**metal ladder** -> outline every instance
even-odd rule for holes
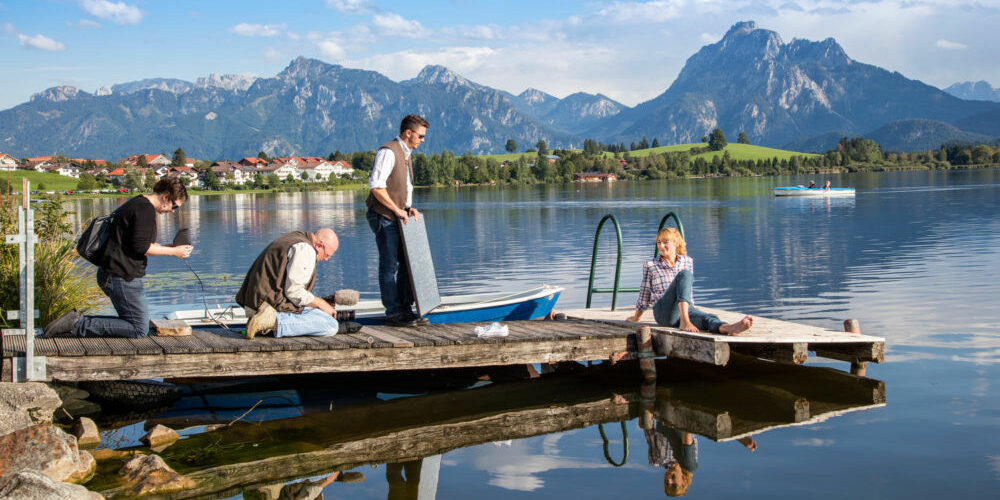
[[[620,276],[622,261],[622,250],[623,246],[620,225],[616,217],[609,213],[602,218],[597,227],[595,235],[589,278],[586,308],[591,308],[592,297],[593,293],[612,293],[611,309],[616,308],[618,292],[639,292],[639,288],[620,288]],[[617,258],[613,288],[594,288],[595,271],[601,231],[604,223],[610,219],[615,227],[617,239]],[[664,215],[660,222],[657,232],[665,227],[668,220],[673,218],[677,228],[682,238],[684,237],[684,229],[679,217],[672,211]],[[654,242],[654,259],[658,251]]]

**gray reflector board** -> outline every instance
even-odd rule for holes
[[[419,219],[410,218],[406,225],[399,221],[407,261],[409,265],[412,286],[418,315],[424,316],[435,308],[442,304],[436,280],[436,276],[426,231],[425,217],[422,213]]]

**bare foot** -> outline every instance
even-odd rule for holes
[[[700,331],[698,328],[688,321],[684,321],[682,320],[678,327],[679,329],[688,332],[695,333],[699,333]]]
[[[730,324],[724,324],[720,326],[720,333],[728,335],[737,335],[748,330],[752,327],[753,321],[753,317],[748,315],[738,322]]]

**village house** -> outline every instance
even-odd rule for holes
[[[83,170],[81,166],[75,162],[68,162],[64,163],[50,163],[45,166],[43,171],[50,172],[69,177],[75,178],[79,178],[80,174]]]
[[[125,174],[125,169],[120,167],[107,173],[106,176],[107,181],[115,185],[121,185],[123,181]]]
[[[169,174],[171,168],[167,166],[158,166],[153,169],[155,176],[159,179],[163,178]]]
[[[258,157],[245,157],[240,160],[237,163],[242,166],[249,167],[255,167],[265,165],[269,163]]]
[[[17,169],[19,165],[19,161],[11,155],[4,153],[0,153],[0,170],[13,170]]]
[[[327,181],[334,170],[333,166],[329,162],[323,161],[318,162],[310,162],[298,165],[298,169],[300,173],[305,173],[308,178],[304,180],[308,182],[318,182]]]
[[[222,184],[244,185],[247,179],[244,174],[244,166],[238,163],[228,162],[217,162],[210,167],[210,169]]]
[[[188,179],[188,186],[200,186],[201,184],[200,175],[198,171],[191,167],[182,166],[178,167],[174,167],[170,168],[167,177],[177,177],[181,179]]]
[[[349,176],[353,174],[354,170],[352,166],[347,162],[338,160],[331,163],[333,170],[333,174],[339,177]]]
[[[139,166],[144,160],[146,165],[154,168],[158,166],[169,166],[171,162],[171,159],[162,154],[147,155],[137,154],[128,157],[120,161],[120,164],[128,166]]]
[[[616,175],[612,173],[591,172],[574,173],[574,181],[581,182],[613,182],[617,180]]]
[[[290,176],[294,179],[299,179],[300,172],[298,168],[298,162],[293,160],[294,161],[288,161],[284,164],[280,164],[273,172],[280,180],[284,181]]]

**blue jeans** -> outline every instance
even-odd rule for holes
[[[412,313],[411,307],[414,301],[411,285],[410,271],[404,253],[401,231],[397,220],[390,220],[369,209],[366,216],[368,222],[375,235],[379,256],[379,283],[382,303],[385,308],[386,317],[398,316]]]
[[[142,278],[136,278],[131,281],[127,281],[120,277],[110,275],[103,269],[99,269],[97,273],[97,282],[101,289],[110,299],[117,313],[117,317],[109,316],[83,316],[75,326],[73,332],[77,337],[122,337],[135,338],[147,336],[149,332],[149,308],[144,294]]]
[[[692,290],[693,280],[693,273],[686,269],[679,272],[664,294],[653,306],[654,317],[658,325],[676,328],[680,326],[680,311],[678,305],[679,301],[689,303],[688,315],[692,324],[701,330],[719,334],[719,328],[723,323],[716,315],[703,312],[694,307]]]
[[[319,309],[306,306],[301,313],[277,313],[277,330],[275,334],[276,338],[299,336],[331,336],[337,333],[339,325],[337,320],[333,317]]]

